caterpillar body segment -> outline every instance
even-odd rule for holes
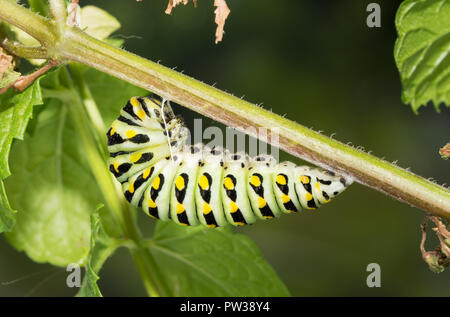
[[[200,143],[190,146],[184,144],[188,134],[181,118],[174,114],[169,104],[164,102],[157,96],[151,97],[132,97],[120,112],[120,116],[112,124],[108,131],[109,169],[121,184],[126,199],[133,205],[141,209],[152,217],[165,221],[170,220],[180,225],[187,226],[203,225],[211,228],[228,225],[241,226],[254,223],[258,219],[266,220],[278,217],[282,214],[316,209],[330,201],[352,183],[351,179],[317,168],[296,165],[290,162],[277,163],[271,155],[261,155],[251,158],[245,153],[231,153],[225,149],[216,147],[210,148]]]

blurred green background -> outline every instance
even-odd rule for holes
[[[421,109],[419,115],[413,114],[410,108],[401,102],[401,87],[393,56],[393,47],[395,39],[394,16],[400,1],[378,1],[382,10],[382,28],[371,29],[366,26],[367,4],[374,1],[343,0],[339,1],[292,0],[287,1],[227,0],[231,13],[226,23],[224,41],[214,45],[215,29],[212,0],[199,0],[196,10],[192,5],[175,8],[171,17],[164,14],[167,0],[124,1],[98,0],[81,0],[82,5],[95,4],[117,17],[123,26],[114,36],[126,39],[125,48],[137,54],[185,72],[191,76],[253,102],[264,103],[264,107],[314,129],[323,131],[341,141],[363,146],[375,155],[397,163],[427,178],[431,177],[439,183],[450,183],[450,163],[439,158],[438,151],[450,138],[450,111],[442,106],[440,115],[430,106]],[[438,275],[429,271],[419,252],[420,226],[424,213],[356,183],[331,204],[316,212],[285,216],[279,219],[236,230],[251,237],[294,296],[450,296],[450,271]],[[72,296],[77,290],[65,287],[66,270],[33,262],[10,247],[2,235],[0,239],[0,296]],[[119,250],[106,264],[101,272],[100,288],[105,296],[145,296],[143,286],[127,251]],[[381,288],[368,288],[366,266],[373,262],[381,265]],[[140,213],[141,228],[150,235],[155,222]],[[201,116],[177,106],[188,123]],[[280,159],[303,163],[298,159],[280,152]],[[211,119],[205,119],[202,126],[219,125]],[[434,248],[436,240],[430,239],[428,249]]]

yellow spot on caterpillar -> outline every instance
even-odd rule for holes
[[[179,225],[185,226],[189,226],[189,225],[185,223],[181,223],[180,221]]]
[[[115,134],[116,131],[115,128],[111,128],[110,133],[111,136]]]
[[[281,199],[284,204],[285,203],[289,202],[291,200],[289,196],[284,194],[281,196]]]
[[[218,226],[214,224],[208,224],[207,226],[210,228],[214,228]]]
[[[136,152],[134,153],[130,156],[130,161],[134,163],[138,161],[141,158],[142,154],[143,153]]]
[[[136,134],[137,133],[133,130],[128,130],[127,132],[126,130],[126,134],[125,132],[127,138],[129,139],[133,138]]]
[[[132,97],[130,100],[131,105],[134,107],[138,107],[140,104],[136,97]]]
[[[128,191],[132,194],[133,194],[135,189],[134,188],[134,183],[130,183],[129,186]]]
[[[320,191],[321,189],[320,188],[320,184],[318,183],[315,184],[316,189]]]
[[[113,166],[115,171],[118,173],[119,173],[118,166],[119,168],[119,166],[118,162],[114,162]]]
[[[178,203],[176,207],[176,212],[179,214],[184,212],[185,210],[184,206],[182,204]]]
[[[306,200],[308,201],[312,199],[313,198],[311,194],[310,194],[308,191],[305,195]]]
[[[260,209],[265,207],[267,203],[265,199],[261,197],[258,197],[258,208],[260,208]]]
[[[231,201],[230,204],[230,212],[232,213],[236,212],[239,208],[237,204],[235,202]]]
[[[227,190],[231,190],[234,189],[234,185],[231,178],[230,177],[226,177],[224,180],[224,185]]]
[[[203,212],[205,215],[209,214],[212,210],[210,205],[209,204],[205,202],[203,206]]]
[[[153,185],[152,185],[154,189],[158,190],[159,188],[160,183],[161,185],[161,179],[160,179],[158,174],[153,182]]]
[[[146,116],[145,112],[143,111],[145,110],[139,109],[137,113],[137,115],[140,119],[144,119]]]
[[[246,224],[242,222],[236,222],[234,223],[238,226],[243,226]]]
[[[264,216],[265,219],[271,219],[274,217],[272,216]]]
[[[149,201],[148,205],[149,205],[150,208],[156,208],[157,206],[157,204],[153,201],[154,200],[150,198]]]
[[[253,186],[258,187],[261,185],[261,181],[259,177],[255,175],[252,175],[250,179],[250,182]]]
[[[203,190],[207,190],[209,186],[209,182],[206,176],[204,175],[202,175],[199,180],[199,184],[200,186]]]
[[[144,171],[143,176],[144,181],[146,178],[148,178],[149,174],[150,174],[151,168],[148,168]]]
[[[155,190],[158,190],[160,186],[160,179],[159,174],[154,180],[152,186]]]
[[[300,177],[300,181],[304,184],[308,184],[310,182],[310,178],[307,176],[301,175]]]
[[[185,187],[185,183],[184,179],[181,175],[177,177],[175,184],[177,189],[180,191]]]
[[[279,174],[278,176],[277,174],[276,181],[277,183],[281,185],[286,185],[286,179],[283,175]]]

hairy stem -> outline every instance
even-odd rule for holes
[[[256,137],[255,130],[246,128],[277,127],[279,135],[268,134],[263,140],[276,145],[287,152],[320,166],[350,176],[360,183],[369,186],[394,198],[438,216],[450,219],[450,191],[442,187],[397,166],[337,141],[280,116],[168,68],[102,42],[91,37],[76,28],[65,27],[60,45],[54,44],[55,54],[60,58],[82,63],[156,93],[167,99],[172,100],[191,109],[221,122]],[[0,18],[17,26],[48,46],[57,33],[49,24],[49,20],[39,17],[9,0],[0,0]],[[41,30],[50,30],[51,36]],[[32,18],[29,23],[26,17]]]

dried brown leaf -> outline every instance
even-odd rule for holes
[[[222,40],[224,32],[224,28],[225,22],[231,12],[227,5],[226,0],[214,0],[214,5],[216,8],[214,12],[215,14],[215,22],[217,25],[215,36],[215,42],[216,44]],[[168,6],[165,11],[166,14],[171,14],[173,8],[182,3],[185,5],[190,1],[188,0],[169,0]],[[196,8],[197,6],[197,0],[192,0]]]
[[[0,79],[6,71],[14,68],[13,58],[12,56],[5,53],[1,47],[0,48]]]
[[[439,152],[442,158],[448,160],[450,159],[450,142],[447,144],[439,150]]]
[[[168,6],[165,12],[167,14],[171,14],[173,8],[177,6],[178,4],[183,3],[185,6],[188,2],[188,0],[169,0]],[[195,0],[194,2],[196,2]]]
[[[215,18],[215,22],[217,25],[216,32],[215,36],[216,36],[215,44],[216,42],[216,44],[222,40],[224,32],[224,28],[225,22],[230,12],[230,10],[227,5],[225,0],[214,0],[214,5],[216,8],[214,12],[216,16]]]

